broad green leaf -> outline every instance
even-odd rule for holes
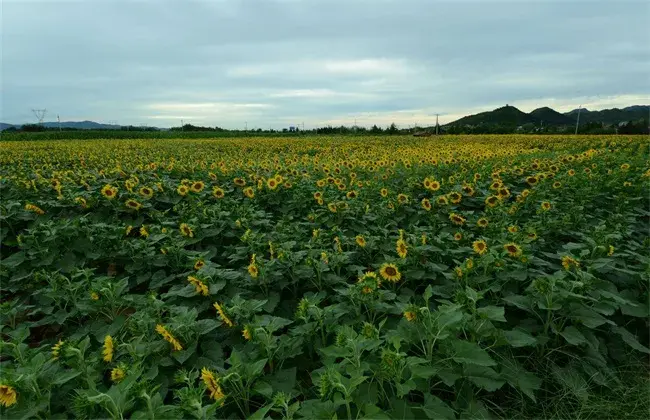
[[[10,268],[14,268],[21,264],[25,259],[25,254],[23,251],[19,251],[0,261],[0,266],[8,267]]]
[[[454,410],[449,407],[446,403],[436,396],[432,395],[428,393],[424,393],[424,403],[421,408],[425,415],[430,419],[442,419],[455,420],[456,418]]]
[[[506,339],[511,346],[515,347],[536,346],[537,342],[536,338],[531,335],[527,332],[523,330],[519,329],[515,329],[508,331],[502,331]]]
[[[485,366],[471,365],[467,365],[463,370],[464,377],[476,385],[490,392],[493,392],[502,387],[505,382],[498,373],[491,368]]]
[[[640,343],[638,341],[634,335],[630,333],[627,329],[620,327],[615,327],[611,329],[616,333],[620,335],[624,342],[634,349],[643,353],[650,354],[650,349],[649,349]]]
[[[493,366],[497,363],[490,357],[488,353],[477,344],[472,342],[461,340],[455,340],[451,342],[454,352],[452,359],[459,363],[483,366]]]
[[[483,317],[494,321],[503,322],[507,322],[504,316],[505,310],[503,307],[491,306],[479,308],[478,307],[477,312]]]
[[[568,326],[560,333],[566,340],[570,344],[578,346],[582,344],[588,344],[588,343],[584,335],[576,328],[572,326]]]

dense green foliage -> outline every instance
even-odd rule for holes
[[[500,417],[641,417],[648,413],[647,387],[648,323],[650,164],[646,137],[576,137],[524,136],[423,138],[348,137],[210,139],[1,142],[0,169],[0,293],[0,414],[5,418],[423,418],[440,419]]]

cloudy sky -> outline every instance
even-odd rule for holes
[[[304,123],[306,128],[331,124],[387,125],[395,121],[400,127],[435,123],[436,112],[443,122],[510,103],[525,111],[547,105],[564,112],[582,106],[595,109],[650,103],[650,1],[516,0],[505,1],[367,0],[250,0],[179,1],[75,0],[3,0],[1,23],[2,56],[0,121],[16,123],[35,121],[31,108],[47,108],[47,120],[87,120],[167,127],[187,123],[235,128],[277,128]]]

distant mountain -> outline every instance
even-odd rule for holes
[[[635,105],[620,109],[618,108],[608,109],[597,111],[590,111],[583,108],[580,112],[580,122],[582,123],[597,122],[607,124],[617,124],[624,121],[634,121],[650,117],[650,105]],[[573,118],[577,118],[579,109],[575,109],[564,114]]]
[[[76,122],[78,121],[72,121],[60,122],[60,128],[88,129],[102,129],[109,130],[114,129],[118,130],[122,127],[121,125],[105,124],[85,120],[87,121]],[[0,131],[4,130],[11,127],[19,128],[23,125],[19,124],[14,124],[0,123]],[[59,122],[44,122],[42,125],[47,128],[59,128]]]
[[[517,126],[536,121],[531,115],[527,114],[512,106],[506,105],[506,106],[490,111],[464,117],[446,125],[469,125],[473,126],[484,125],[492,125]]]
[[[566,126],[575,125],[578,113],[578,109],[564,113],[560,113],[548,107],[538,108],[529,113],[524,113],[515,107],[507,105],[490,111],[464,117],[445,125],[446,127],[479,126],[501,126],[505,127],[512,126],[518,127],[528,123],[547,126]],[[614,125],[624,121],[636,121],[650,118],[650,105],[633,105],[622,109],[616,108],[597,111],[590,111],[583,108],[580,112],[580,124],[594,122],[610,125]]]
[[[546,125],[572,125],[576,123],[575,119],[571,116],[560,113],[548,107],[542,107],[536,109],[528,114],[537,121],[538,121]]]

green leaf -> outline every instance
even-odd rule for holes
[[[634,349],[643,353],[650,354],[650,350],[637,341],[636,337],[624,328],[620,327],[616,327],[611,329],[616,333],[620,335],[624,342]]]
[[[589,328],[596,328],[606,323],[610,324],[615,325],[613,322],[608,320],[594,310],[584,307],[579,308],[571,311],[571,318],[580,322]]]
[[[437,397],[428,393],[424,393],[424,404],[421,408],[425,415],[430,419],[437,419],[455,420],[456,418],[454,410],[450,408],[447,404]]]
[[[78,376],[83,372],[79,371],[73,371],[71,372],[69,371],[63,374],[57,374],[56,378],[52,382],[53,385],[60,385],[64,384]]]
[[[247,418],[250,420],[262,420],[266,418],[266,414],[273,408],[273,404],[269,404],[265,406],[264,406],[259,409],[254,413]]]
[[[582,344],[588,344],[588,343],[584,335],[576,328],[572,326],[568,326],[560,333],[566,340],[570,344],[578,346]]]
[[[463,371],[464,377],[476,385],[490,392],[493,392],[502,387],[505,383],[498,373],[491,368],[484,366],[470,365],[466,365]]]
[[[22,250],[18,252],[13,254],[7,258],[3,259],[0,261],[0,265],[5,267],[14,268],[21,264],[25,259],[25,254]]]
[[[534,402],[536,402],[534,391],[541,388],[542,380],[519,365],[515,359],[503,358],[500,365],[501,369],[500,372],[502,377],[513,387],[520,390]]]
[[[472,342],[461,340],[454,340],[452,344],[454,351],[453,360],[459,363],[476,365],[481,366],[493,366],[497,363],[490,357],[488,353],[477,344]]]
[[[504,315],[505,307],[489,306],[486,307],[478,308],[477,311],[482,317],[495,321],[502,322],[506,322]]]
[[[529,296],[515,295],[511,295],[502,298],[502,300],[511,305],[523,310],[531,312],[532,307],[532,301]]]
[[[512,347],[516,347],[535,346],[537,343],[537,339],[524,330],[518,329],[514,329],[509,331],[503,331],[504,336],[508,342]]]

